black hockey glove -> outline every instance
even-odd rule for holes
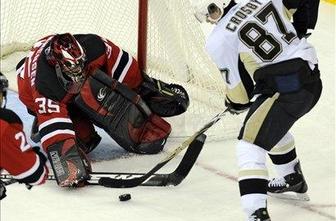
[[[0,200],[1,200],[6,197],[6,190],[5,185],[1,179],[0,182]]]
[[[300,39],[304,38],[308,39],[307,38],[311,36],[312,33],[299,34],[298,32],[298,36]]]
[[[248,110],[252,104],[254,102],[249,102],[246,104],[241,104],[232,102],[227,96],[225,100],[225,105],[228,109],[228,110],[231,114],[236,115],[240,114]]]
[[[183,86],[176,84],[169,84],[157,79],[149,77],[146,73],[143,73],[144,81],[139,87],[138,92],[142,98],[153,112],[161,117],[168,117],[180,115],[186,111],[188,107],[190,102],[189,100],[189,96],[187,92]]]

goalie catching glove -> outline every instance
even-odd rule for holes
[[[168,84],[162,81],[149,77],[147,74],[143,73],[144,80],[142,84],[139,89],[139,93],[151,110],[154,113],[162,117],[169,117],[179,115],[185,112],[189,105],[189,97],[187,92],[181,85],[173,84]]]

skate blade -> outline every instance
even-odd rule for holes
[[[282,199],[292,200],[303,201],[310,201],[310,199],[307,193],[298,193],[294,192],[278,193],[273,193],[267,192],[267,195],[277,198]]]

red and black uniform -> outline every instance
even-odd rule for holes
[[[57,77],[55,68],[48,63],[46,52],[54,35],[50,35],[40,40],[34,45],[29,54],[24,61],[19,63],[17,70],[18,74],[18,80],[19,98],[38,119],[39,131],[43,148],[48,149],[46,148],[62,140],[73,139],[78,135],[83,141],[94,132],[93,125],[74,108],[71,104],[75,95],[68,93],[60,83]],[[86,57],[86,64],[88,75],[92,74],[96,69],[100,69],[108,75],[113,78],[133,89],[138,87],[143,81],[141,72],[139,71],[137,62],[132,56],[108,40],[92,34],[73,35],[85,51]]]
[[[12,111],[7,109],[0,108],[0,138],[1,136],[0,145],[0,169],[4,169],[14,176],[14,178],[23,183],[26,183],[32,185],[36,185],[43,184],[47,177],[48,173],[48,169],[46,165],[45,166],[46,159],[42,153],[34,151],[31,146],[27,143],[25,135],[23,131],[23,127],[22,122],[18,116]]]

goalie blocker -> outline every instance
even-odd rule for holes
[[[94,123],[105,130],[119,145],[128,151],[143,154],[154,154],[160,152],[163,148],[167,138],[171,132],[171,128],[170,124],[154,113],[151,110],[139,95],[126,86],[111,78],[98,69],[88,77],[82,88],[80,93],[76,96],[75,101],[76,105],[89,116]]]
[[[47,152],[48,158],[51,163],[52,168],[58,185],[64,187],[76,187],[85,185],[86,180],[90,178],[89,174],[92,170],[90,163],[80,148],[79,148],[74,139],[68,139],[63,141],[62,141],[48,147]]]

